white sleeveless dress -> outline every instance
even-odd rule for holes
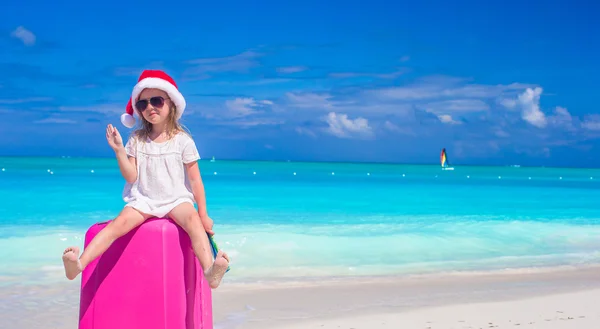
[[[126,184],[123,191],[123,200],[127,203],[124,207],[132,207],[143,213],[158,217],[164,217],[175,207],[184,202],[195,204],[194,196],[186,173],[185,164],[199,160],[200,156],[194,141],[187,133],[180,132],[168,141],[157,143],[149,139],[141,140],[134,136],[130,137],[125,147],[127,155],[136,158],[138,175],[135,182]]]

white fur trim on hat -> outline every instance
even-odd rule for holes
[[[123,113],[121,116],[121,120],[122,124],[128,128],[132,128],[135,124],[136,123],[136,119],[131,115],[127,113]]]
[[[152,77],[148,77],[143,79],[137,83],[133,89],[131,98],[132,102],[132,105],[135,109],[135,103],[139,95],[144,89],[149,88],[154,88],[159,89],[167,93],[169,97],[176,107],[177,112],[176,117],[178,120],[182,115],[186,106],[186,102],[184,97],[174,85],[164,79]],[[124,126],[126,124],[123,122]]]

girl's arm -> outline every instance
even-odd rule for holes
[[[213,229],[213,221],[208,215],[206,205],[205,189],[204,188],[197,161],[193,161],[185,165],[186,167],[188,177],[196,203],[198,206],[198,213],[205,229],[210,235],[214,234]]]

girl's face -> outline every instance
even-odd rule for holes
[[[140,94],[138,99],[136,102],[136,108],[146,121],[152,124],[159,124],[165,122],[168,118],[171,105],[171,101],[167,93],[159,89],[144,89]]]

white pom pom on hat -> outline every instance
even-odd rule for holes
[[[144,70],[140,76],[137,83],[134,87],[130,98],[126,107],[126,112],[121,115],[121,121],[124,126],[131,128],[135,125],[136,121],[134,114],[139,116],[137,109],[134,112],[135,106],[135,101],[143,90],[147,88],[152,88],[159,89],[167,93],[177,109],[176,119],[180,118],[185,110],[186,104],[185,98],[183,96],[179,91],[175,81],[166,73],[160,70]]]

